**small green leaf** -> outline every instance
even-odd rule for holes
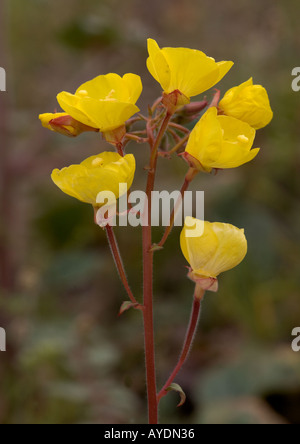
[[[173,391],[177,392],[180,396],[181,401],[180,402],[177,406],[177,407],[181,407],[185,402],[186,400],[186,396],[183,390],[180,386],[181,385],[175,384],[177,383],[172,383],[166,390],[167,392],[172,391]]]
[[[125,301],[121,306],[119,313],[119,317],[120,316],[125,312],[132,308],[137,308],[137,309],[141,307],[139,304],[131,302],[132,301]]]
[[[163,247],[158,245],[159,244],[153,244],[150,250],[148,251],[152,252],[159,251],[163,249]]]

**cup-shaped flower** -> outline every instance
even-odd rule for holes
[[[133,181],[136,165],[134,156],[131,153],[122,158],[118,153],[110,152],[103,152],[98,155],[94,156],[88,158],[78,165],[72,165],[61,170],[57,169],[53,171],[51,176],[54,183],[65,193],[83,202],[91,204],[97,208],[104,204],[99,202],[97,198],[99,193],[108,192],[113,193],[117,200],[120,196],[120,189],[124,190],[124,194],[131,186]]]
[[[76,120],[88,126],[98,129],[102,132],[112,131],[124,125],[129,118],[139,111],[136,103],[142,91],[142,85],[141,78],[137,75],[129,73],[122,77],[113,73],[105,75],[101,75],[92,80],[81,85],[73,95],[67,92],[62,92],[58,94],[57,99],[62,109],[68,114]]]
[[[233,62],[227,61],[217,62],[212,58],[205,55],[202,51],[185,48],[160,48],[155,40],[148,38],[148,47],[149,57],[147,60],[147,66],[150,73],[160,84],[165,94],[171,94],[178,91],[181,95],[177,104],[179,106],[187,104],[191,97],[198,95],[209,89],[220,81],[225,76],[232,66]]]
[[[253,85],[253,80],[252,78],[238,86],[232,88],[226,92],[218,107],[223,111],[225,115],[234,117],[248,123],[250,125],[255,129],[259,129],[264,127],[269,124],[273,117],[273,113],[270,104],[269,98],[266,90],[262,85]]]
[[[181,234],[180,241],[182,251],[191,268],[188,276],[206,290],[217,291],[217,278],[220,273],[227,271],[237,266],[244,258],[247,252],[247,241],[243,229],[240,229],[230,224],[220,223],[212,223],[196,219],[191,217],[187,217]]]
[[[192,167],[196,168],[201,171],[210,172],[214,169],[220,169],[235,168],[252,160],[259,153],[259,148],[252,149],[256,131],[248,124],[232,117],[218,115],[216,107],[209,108],[196,125],[192,131],[185,150],[184,157]]]
[[[39,118],[42,124],[42,126],[55,132],[65,135],[69,137],[75,137],[83,132],[90,131],[98,131],[97,129],[87,126],[82,123],[77,121],[70,116],[66,113],[46,113],[40,115]]]

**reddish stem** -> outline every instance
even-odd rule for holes
[[[158,424],[158,414],[156,394],[157,390],[156,385],[155,349],[154,340],[153,309],[153,254],[151,251],[151,226],[143,226],[143,258],[144,274],[143,278],[144,282],[144,308],[143,312],[144,326],[145,354],[146,362],[146,372],[148,403],[148,410],[149,424]]]
[[[184,194],[187,190],[191,182],[195,176],[198,172],[198,171],[192,168],[190,168],[187,174],[186,174],[184,182],[180,191],[181,195],[181,196],[176,203],[173,209],[170,219],[170,225],[167,227],[161,240],[157,245],[162,248],[167,240],[173,228],[176,214],[178,209],[178,207],[182,202],[184,198]]]
[[[196,331],[200,316],[201,301],[204,295],[204,290],[202,290],[196,286],[195,295],[194,295],[192,311],[190,320],[184,344],[179,360],[173,371],[165,384],[157,396],[157,400],[158,402],[168,393],[167,390],[173,382],[175,378],[183,366],[186,361],[191,348]]]
[[[141,308],[140,304],[137,302],[130,288],[127,278],[125,270],[121,256],[116,238],[114,232],[113,227],[112,227],[108,225],[106,227],[105,226],[108,240],[112,253],[119,275],[126,291],[130,299],[136,307],[134,308]]]

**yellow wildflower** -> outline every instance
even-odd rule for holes
[[[185,150],[184,157],[192,166],[202,171],[209,172],[213,169],[235,168],[252,160],[259,153],[259,148],[251,149],[252,148],[256,132],[251,126],[246,123],[232,117],[224,116],[218,116],[216,107],[212,107],[206,111],[191,133],[190,137]]]
[[[131,153],[122,158],[118,153],[110,152],[103,152],[98,155],[90,157],[78,165],[72,165],[61,170],[57,169],[53,171],[51,176],[54,183],[65,193],[83,202],[89,203],[96,207],[102,206],[97,202],[97,197],[100,192],[113,192],[117,200],[120,196],[119,184],[127,184],[127,190],[131,187],[133,180],[136,166],[134,157]]]
[[[228,61],[216,62],[213,58],[206,56],[202,51],[185,48],[166,48],[160,49],[156,41],[152,39],[148,39],[148,47],[149,57],[147,61],[147,66],[150,73],[160,84],[163,90],[167,94],[171,94],[178,90],[182,96],[178,104],[179,105],[187,104],[192,96],[198,95],[209,89],[219,82],[227,73],[233,65],[233,62]]]
[[[140,110],[135,104],[139,97],[142,91],[142,85],[141,78],[134,74],[126,74],[122,77],[116,74],[111,73],[99,76],[92,80],[85,83],[78,88],[74,95],[67,92],[61,92],[57,97],[58,102],[64,111],[78,121],[86,125],[100,130],[101,132],[112,131],[124,125],[127,120]]]
[[[219,103],[219,107],[227,116],[231,116],[246,122],[255,129],[259,129],[264,127],[269,124],[273,117],[273,114],[266,89],[260,85],[253,85],[253,80],[251,77],[249,80],[236,87],[234,87],[227,91],[223,98]]]

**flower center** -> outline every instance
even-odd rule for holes
[[[104,160],[100,157],[95,158],[92,162],[92,167],[96,168],[99,167],[103,166],[104,162]]]
[[[105,100],[116,100],[113,98],[113,94],[114,95],[116,91],[115,91],[113,88],[105,98]]]
[[[76,93],[82,97],[87,97],[88,96],[88,92],[85,90],[81,90]]]
[[[244,135],[239,135],[237,138],[238,141],[244,144],[247,144],[249,142],[249,138],[248,138]]]

